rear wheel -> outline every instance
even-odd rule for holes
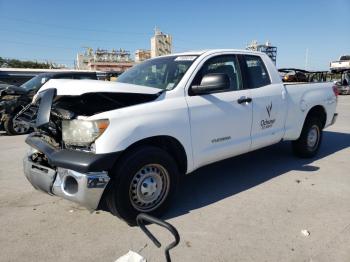
[[[125,220],[128,224],[135,225],[136,216],[140,213],[146,213],[158,216],[162,214],[169,205],[172,197],[176,190],[179,178],[177,166],[173,158],[165,151],[156,147],[148,146],[140,148],[134,150],[118,161],[118,164],[111,173],[113,178],[107,189],[106,202],[108,208],[113,214],[118,216]]]
[[[322,124],[320,120],[318,118],[314,117],[309,117],[304,124],[301,134],[298,140],[292,142],[292,145],[294,153],[298,156],[304,158],[310,158],[316,155],[319,149],[321,143],[322,137]]]

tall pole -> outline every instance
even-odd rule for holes
[[[308,68],[309,53],[309,49],[307,48],[306,47],[305,61],[305,68],[303,69],[307,70]]]

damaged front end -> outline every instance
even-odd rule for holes
[[[18,121],[24,121],[36,130],[26,138],[26,143],[31,147],[24,159],[24,172],[26,177],[35,188],[50,194],[59,196],[78,203],[92,210],[97,209],[102,195],[110,179],[108,173],[120,155],[120,152],[101,154],[96,154],[94,150],[94,142],[108,126],[108,119],[93,121],[83,120],[90,116],[103,112],[154,100],[159,95],[149,94],[125,93],[89,93],[77,96],[56,96],[56,89],[52,88],[39,93],[34,102],[23,109],[16,117]]]
[[[13,122],[12,119],[18,112],[31,102],[31,96],[24,88],[12,85],[5,85],[7,86],[2,85],[0,88],[0,130],[4,130],[10,135],[25,134],[29,129],[27,125],[22,125],[18,123]]]
[[[26,106],[26,105],[31,102],[25,97],[17,94],[13,95],[5,94],[7,93],[3,92],[0,95],[0,130],[4,129],[3,125],[11,116],[15,115],[18,111]]]

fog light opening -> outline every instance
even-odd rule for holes
[[[64,181],[64,191],[68,193],[69,194],[74,194],[78,192],[78,183],[76,179],[74,177],[70,176],[66,176],[65,180]]]

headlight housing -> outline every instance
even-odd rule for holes
[[[73,120],[62,120],[62,139],[66,145],[83,146],[88,146],[92,144],[107,128],[109,124],[109,120],[105,119],[88,121],[90,120],[80,120],[77,119]]]

